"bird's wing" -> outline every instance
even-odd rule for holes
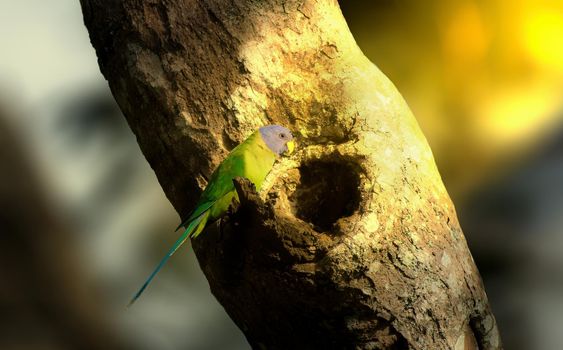
[[[187,225],[196,218],[202,214],[207,211],[215,204],[216,200],[212,200],[214,201],[208,201],[204,203],[199,204],[190,214],[190,215],[187,219],[183,220],[175,230],[176,231],[177,231],[182,227],[183,227]]]
[[[213,173],[206,188],[202,194],[195,208],[190,214],[187,219],[183,220],[181,224],[176,228],[176,231],[182,227],[188,225],[193,220],[203,213],[210,209],[216,202],[230,192],[234,190],[234,185],[232,179],[238,176],[242,176],[244,173],[243,149],[238,146],[230,154],[219,166]]]

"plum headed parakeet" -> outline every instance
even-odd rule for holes
[[[256,187],[258,192],[265,178],[272,168],[277,157],[285,153],[292,153],[295,146],[292,133],[285,127],[277,125],[269,125],[260,128],[252,134],[242,143],[233,149],[211,175],[209,182],[188,218],[179,225],[177,229],[185,226],[185,231],[174,244],[129,303],[130,306],[137,300],[167,261],[189,237],[196,237],[203,231],[207,224],[215,221],[226,213],[233,199],[238,198],[233,182],[234,177],[243,177],[249,179]]]

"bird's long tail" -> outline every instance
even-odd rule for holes
[[[209,210],[207,210],[195,218],[191,221],[182,235],[174,244],[168,252],[160,262],[142,286],[130,301],[128,307],[132,305],[141,295],[148,286],[152,281],[156,275],[162,268],[170,258],[190,236],[196,236],[204,229],[208,219],[209,215]]]

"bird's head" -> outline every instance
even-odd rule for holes
[[[276,125],[269,125],[260,128],[259,131],[262,138],[265,143],[271,151],[278,155],[282,155],[284,152],[289,154],[293,152],[295,145],[293,136],[291,132],[286,128],[282,126]]]

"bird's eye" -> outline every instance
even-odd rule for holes
[[[285,134],[281,133],[279,135],[280,138],[284,139],[285,138]]]

